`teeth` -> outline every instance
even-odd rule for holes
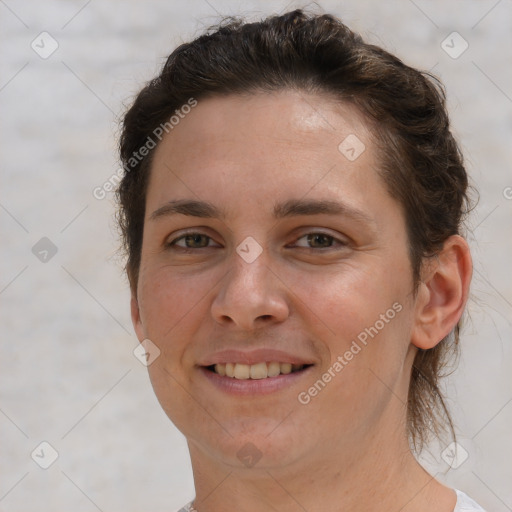
[[[234,373],[235,364],[231,363],[227,363],[225,366],[225,372],[228,377],[233,377],[235,376]]]
[[[215,372],[222,376],[225,376],[226,374],[226,365],[216,364],[215,367]]]
[[[245,364],[240,364],[236,363],[234,369],[234,377],[237,379],[241,379],[245,380],[250,378],[250,366]]]
[[[269,377],[273,377],[279,375],[280,373],[280,364],[277,362],[270,362],[268,366],[268,375]]]
[[[260,379],[267,378],[268,372],[267,366],[266,363],[262,362],[257,364],[252,365],[249,367],[250,371],[250,378],[253,379]]]
[[[242,380],[253,379],[263,379],[269,377],[275,377],[281,374],[288,374],[294,371],[300,370],[305,366],[300,364],[283,363],[275,362],[276,361],[268,363],[262,362],[251,365],[237,363],[215,364],[214,369],[215,373],[220,375]]]
[[[291,373],[292,369],[292,364],[290,363],[283,363],[281,364],[280,365],[280,370],[282,374],[287,374]]]

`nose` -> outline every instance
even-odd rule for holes
[[[275,272],[270,269],[265,250],[257,259],[249,263],[236,253],[233,254],[233,265],[221,281],[219,290],[211,306],[211,314],[218,323],[224,326],[235,326],[243,330],[251,331],[277,323],[283,322],[289,315],[289,308],[286,298],[287,287]]]

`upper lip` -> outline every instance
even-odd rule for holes
[[[272,349],[261,348],[249,351],[245,351],[232,349],[221,351],[213,354],[200,363],[201,366],[209,366],[220,363],[239,363],[251,365],[262,362],[277,362],[284,363],[301,364],[305,365],[314,363],[309,359],[283,351]]]

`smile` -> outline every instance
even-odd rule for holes
[[[211,371],[219,375],[242,380],[252,379],[256,380],[276,377],[280,375],[285,375],[303,370],[307,365],[273,361],[274,362],[260,362],[255,364],[233,363],[220,363],[206,367]]]

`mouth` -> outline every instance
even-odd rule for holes
[[[315,360],[304,354],[299,354],[298,351],[290,352],[279,350],[273,347],[262,347],[251,350],[229,349],[207,355],[197,366],[207,393],[213,388],[229,395],[249,396],[264,395],[282,390],[291,390],[298,387],[304,388],[307,383],[308,376],[314,372]]]
[[[304,380],[313,370],[314,364],[297,364],[275,361],[267,362],[263,361],[255,364],[235,363],[219,363],[198,367],[209,386],[204,391],[211,389],[210,386],[233,397],[237,396],[247,398],[271,394],[279,391],[290,390],[299,386],[302,390],[306,385]]]
[[[313,365],[309,364],[295,364],[284,362],[273,361],[271,362],[260,362],[255,364],[233,363],[219,363],[204,367],[209,371],[214,373],[222,377],[226,377],[241,380],[256,380],[269,379],[284,375],[300,372]]]

